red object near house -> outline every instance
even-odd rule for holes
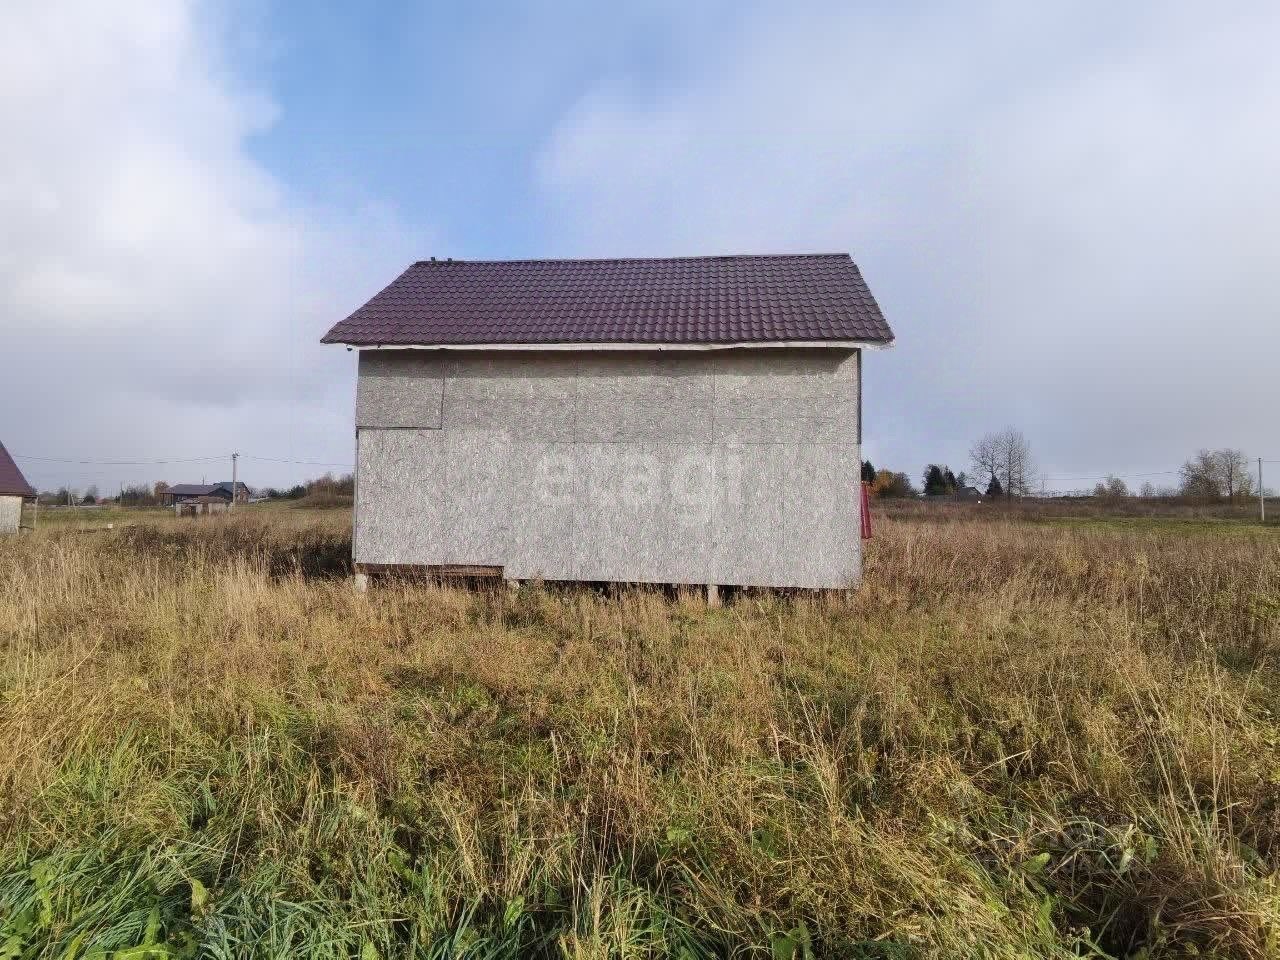
[[[868,540],[872,538],[872,528],[871,517],[869,509],[869,485],[863,481],[860,485],[860,505],[861,539]]]

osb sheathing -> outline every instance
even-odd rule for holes
[[[840,587],[856,582],[860,571],[859,510],[858,363],[853,350],[779,348],[696,352],[364,351],[360,358],[357,398],[356,562],[374,564],[499,565],[509,578],[727,584],[784,587]]]

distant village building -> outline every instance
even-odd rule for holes
[[[231,480],[213,484],[175,484],[162,493],[165,502],[173,504],[177,516],[219,513],[226,512],[232,502],[233,486]],[[234,483],[235,503],[247,503],[250,495],[249,488],[241,482]]]
[[[356,483],[353,555],[359,574],[411,566],[432,571],[557,580],[700,584],[715,598],[719,585],[822,588],[852,586],[860,577],[861,366],[864,349],[889,346],[894,337],[859,270],[847,254],[644,259],[480,262],[419,261],[322,339],[360,350],[355,409]]]
[[[211,514],[221,514],[229,511],[231,504],[229,498],[221,498],[214,496],[190,496],[174,500],[175,516],[195,516]]]
[[[24,500],[35,500],[36,492],[25,479],[4,446],[0,442],[0,535],[17,533],[21,527]]]

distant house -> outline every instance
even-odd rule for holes
[[[232,502],[233,485],[231,481],[212,484],[175,484],[162,494],[166,503],[173,504],[178,515],[193,515],[224,512]],[[250,489],[243,482],[236,482],[234,486],[236,503],[249,502]]]
[[[175,484],[164,491],[162,495],[168,498],[168,502],[177,502],[181,500],[199,497],[215,497],[227,502],[231,502],[233,485],[230,480],[212,484]],[[250,488],[242,482],[236,482],[234,486],[236,492],[235,503],[243,503],[248,501],[251,493]]]
[[[360,350],[355,407],[356,476],[354,558],[358,575],[406,566],[524,579],[706,584],[710,600],[722,585],[824,588],[856,584],[861,560],[859,497],[862,361],[865,350],[889,346],[894,337],[856,265],[847,254],[644,259],[418,262],[323,338]]]
[[[0,535],[15,533],[21,528],[22,509],[24,501],[35,498],[36,492],[25,479],[4,446],[0,442]]]

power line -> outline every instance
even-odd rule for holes
[[[64,463],[80,465],[107,466],[149,466],[217,460],[225,459],[225,456],[209,456],[185,458],[174,458],[150,460],[105,460],[45,457],[15,453],[12,455],[17,459],[47,462]]]
[[[60,478],[69,477],[84,477],[99,478],[108,476],[107,473],[96,471],[62,470],[29,470],[23,471],[27,476]]]
[[[1180,472],[1175,470],[1141,473],[1129,473],[1122,471],[1116,473],[1101,475],[1062,477],[1045,477],[1044,480],[1055,482],[1064,482],[1088,480],[1104,480],[1114,475],[1120,475],[1137,478],[1174,475]]]
[[[354,467],[354,464],[338,462],[328,462],[305,460],[295,460],[265,457],[248,454],[240,455],[245,459],[276,463],[281,463],[297,465],[344,467]]]
[[[17,459],[50,463],[59,463],[94,466],[154,466],[185,463],[206,462],[226,459],[228,455],[216,455],[192,457],[175,457],[147,460],[110,460],[28,455],[14,452],[13,456]],[[243,458],[259,461],[298,465],[344,467],[354,467],[352,463],[275,458],[244,454]]]

